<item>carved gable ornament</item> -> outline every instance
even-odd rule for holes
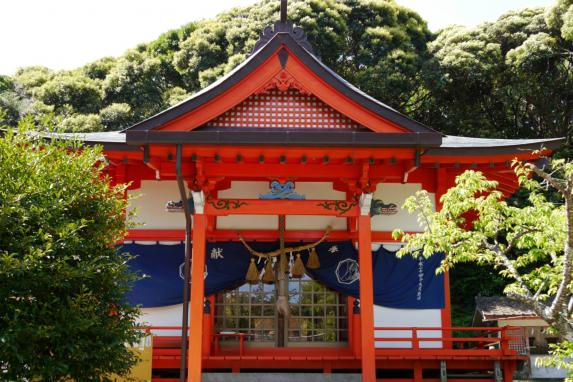
[[[254,94],[260,94],[268,91],[273,89],[277,89],[281,92],[285,92],[290,89],[297,90],[301,94],[306,95],[310,95],[311,93],[291,75],[287,71],[283,69],[265,85]]]

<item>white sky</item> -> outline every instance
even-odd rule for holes
[[[162,33],[198,19],[210,18],[222,11],[233,7],[254,4],[256,0],[102,0],[95,1],[78,0],[8,0],[1,3],[0,42],[0,74],[13,74],[19,66],[41,65],[56,69],[71,69],[105,56],[116,56],[139,43],[153,40]],[[552,0],[395,0],[399,3],[414,9],[429,22],[430,29],[436,30],[453,23],[465,25],[476,25],[483,21],[492,21],[507,10],[531,6],[545,6],[551,4]]]

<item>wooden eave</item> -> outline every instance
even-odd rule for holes
[[[420,132],[410,133],[381,133],[357,131],[332,131],[318,130],[312,131],[290,130],[258,131],[242,131],[238,130],[230,131],[221,129],[212,131],[193,131],[189,132],[148,130],[144,131],[135,131],[127,133],[127,143],[133,145],[162,144],[209,145],[226,146],[266,146],[270,145],[312,147],[439,147],[441,140],[441,135]]]

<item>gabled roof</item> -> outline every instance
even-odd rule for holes
[[[127,143],[137,144],[152,143],[157,139],[170,141],[167,132],[178,132],[177,140],[183,137],[180,133],[188,133],[184,143],[193,144],[196,135],[197,143],[242,144],[257,144],[263,141],[260,136],[277,136],[276,134],[257,131],[258,140],[247,139],[249,132],[238,132],[221,140],[219,130],[217,137],[205,140],[206,134],[192,134],[193,131],[202,127],[209,121],[219,116],[257,92],[286,73],[289,82],[296,83],[295,87],[313,95],[342,114],[365,128],[366,140],[382,146],[386,142],[392,147],[397,140],[402,145],[433,147],[440,145],[442,138],[440,133],[404,115],[361,91],[327,67],[312,53],[312,49],[301,29],[293,27],[291,22],[276,22],[273,28],[265,28],[251,55],[241,64],[221,79],[184,101],[125,130]],[[299,144],[312,144],[318,141],[316,136],[295,128],[288,131],[288,135]],[[244,137],[236,142],[231,136],[240,136]],[[405,136],[396,138],[391,136],[400,134]],[[278,141],[275,137],[270,141]]]
[[[439,147],[431,148],[425,152],[424,157],[445,156],[463,157],[468,156],[476,157],[481,156],[485,157],[494,155],[515,154],[543,149],[556,150],[563,142],[565,138],[541,139],[497,139],[450,136],[445,135]],[[126,145],[126,134],[115,131],[107,132],[81,133],[43,133],[47,138],[55,137],[77,139],[88,145],[102,145],[106,150],[115,151],[139,151],[138,147]],[[367,137],[377,137],[374,133],[350,131],[331,131],[312,133],[314,137],[322,139],[315,146],[339,146],[350,145],[364,147],[369,147],[373,143],[368,141]],[[234,134],[242,132],[232,131],[206,131],[198,130],[194,132],[205,142],[211,139],[222,144],[225,144],[225,136],[232,140]],[[264,139],[268,141],[273,141],[278,144],[295,145],[299,144],[290,135],[288,131],[284,132],[270,131],[271,136]],[[176,135],[166,133],[165,143],[176,143]],[[255,140],[260,131],[248,131],[249,139]]]
[[[539,316],[528,306],[522,302],[505,297],[500,296],[486,297],[479,296],[475,298],[476,304],[476,314],[480,317],[483,322],[490,321],[494,321],[500,319],[536,318]]]

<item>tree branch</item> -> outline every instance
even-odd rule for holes
[[[533,297],[537,301],[542,291],[547,283],[548,279],[549,278],[545,277],[542,282],[538,290]]]
[[[532,170],[535,174],[539,176],[543,179],[550,185],[555,188],[558,192],[564,196],[567,192],[567,186],[561,181],[537,166],[532,163],[527,163],[524,165]]]
[[[553,317],[555,317],[559,314],[567,312],[567,303],[572,294],[570,290],[570,285],[573,278],[573,201],[569,195],[564,195],[565,200],[568,232],[568,238],[564,250],[561,281],[557,290],[554,300],[549,309],[549,314]],[[572,183],[573,179],[568,179],[568,183]]]
[[[488,243],[484,237],[483,241],[484,245],[490,250],[495,253],[499,260],[501,260],[502,265],[509,271],[513,278],[517,281],[519,285],[525,292],[524,298],[525,296],[529,299],[533,299],[533,296],[529,288],[523,279],[521,275],[514,266],[509,259],[504,251],[502,251],[498,244],[495,245]]]
[[[517,243],[518,240],[525,235],[531,233],[535,232],[539,232],[542,230],[535,228],[533,228],[529,227],[531,228],[526,228],[524,229],[515,236],[514,237],[508,245],[508,246],[505,251],[507,253],[511,252]]]

